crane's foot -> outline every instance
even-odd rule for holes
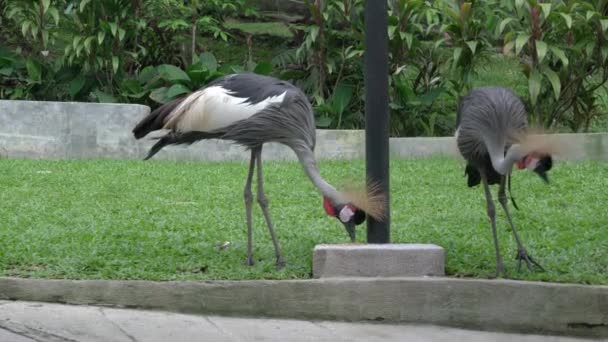
[[[533,266],[535,266],[539,269],[544,272],[544,268],[529,255],[528,254],[525,248],[521,247],[523,248],[519,248],[516,256],[516,260],[518,260],[518,272],[522,271],[521,270],[522,260],[525,261],[527,266],[530,271],[533,271]]]
[[[276,266],[277,271],[279,271],[283,269],[285,267],[286,263],[283,259],[282,257],[277,257]]]

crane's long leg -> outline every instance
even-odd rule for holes
[[[256,153],[255,149],[251,149],[251,156],[249,170],[244,190],[244,197],[246,213],[246,220],[248,232],[247,250],[247,254],[246,265],[254,265],[253,254],[253,247],[252,242],[253,238],[252,225],[252,207],[253,197],[251,189],[252,184],[252,180],[255,166]]]
[[[536,265],[540,269],[544,271],[543,267],[538,263],[530,256],[528,255],[527,251],[523,245],[517,233],[510,214],[508,207],[508,203],[505,189],[506,177],[502,175],[498,194],[498,198],[504,210],[506,215],[512,231],[518,246],[518,250],[516,258],[518,261],[518,273],[521,269],[521,264],[524,259],[526,263],[529,270],[532,270],[532,264]]]
[[[490,191],[487,178],[484,171],[480,169],[480,174],[482,179],[487,205],[487,214],[490,219],[494,242],[496,254],[496,278],[502,273],[507,277],[507,275],[502,258],[500,254],[496,225],[495,220],[495,208]]]
[[[256,150],[257,174],[257,199],[260,206],[263,212],[271,237],[274,245],[276,258],[276,263],[277,269],[282,269],[285,265],[285,261],[284,261],[281,253],[280,248],[273,226],[268,209],[268,200],[264,192],[263,185],[263,176],[261,154],[262,151],[260,146],[260,148]]]

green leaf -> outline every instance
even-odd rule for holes
[[[498,35],[502,34],[507,24],[508,24],[514,20],[516,20],[513,18],[507,18],[503,20],[502,20],[500,24],[499,23],[499,28]]]
[[[392,26],[392,25],[388,27],[388,36],[389,40],[392,40],[394,36],[395,31],[397,28],[397,26]]]
[[[76,50],[83,37],[81,36],[75,36],[72,43],[74,51],[75,50]]]
[[[263,62],[258,64],[257,64],[255,68],[254,69],[254,73],[264,75],[269,75],[272,71],[273,67],[271,63],[267,62]]]
[[[598,12],[592,11],[587,11],[586,16],[586,20],[588,21]]]
[[[112,22],[109,22],[111,23],[107,23],[109,24],[112,36],[116,37],[116,35],[118,27],[116,23]]]
[[[92,53],[91,52],[91,45],[92,41],[96,38],[93,36],[89,36],[91,37],[87,37],[84,42],[84,47],[88,54]]]
[[[345,7],[344,3],[340,2],[336,2],[338,3],[335,3],[339,8],[341,12],[345,12]]]
[[[119,27],[118,32],[119,41],[122,41],[126,33],[126,31],[124,29],[120,28]]]
[[[15,70],[11,67],[2,67],[4,68],[0,68],[0,75],[6,76],[10,76],[13,72]]]
[[[530,74],[529,79],[529,91],[531,103],[534,107],[536,105],[537,99],[540,92],[541,86],[541,80],[542,82],[541,74],[535,69],[533,69]]]
[[[121,89],[130,93],[135,93],[140,92],[144,90],[143,88],[137,80],[133,79],[125,79],[121,84]]]
[[[592,56],[596,46],[594,42],[592,40],[585,45],[585,49],[586,53],[588,56]]]
[[[405,33],[404,36],[405,36],[406,44],[408,49],[411,49],[413,41],[413,35],[410,33]]]
[[[516,38],[515,45],[515,50],[516,48],[515,54],[518,55],[529,40],[530,36],[526,34],[521,34]]]
[[[148,83],[153,78],[158,75],[156,68],[152,66],[147,66],[141,70],[138,76],[138,80],[142,83]]]
[[[119,58],[116,56],[112,56],[112,63],[113,73],[116,74],[118,70],[119,66]]]
[[[102,44],[105,38],[106,33],[104,32],[106,31],[99,31],[97,35],[98,43],[100,45]]]
[[[181,84],[174,84],[174,85],[170,87],[167,91],[165,95],[167,99],[172,99],[179,95],[189,93],[192,91],[189,88]]]
[[[444,42],[448,40],[447,38],[441,38],[443,39],[438,39],[434,41],[433,47],[436,49],[440,47]]]
[[[542,61],[546,55],[548,47],[548,45],[543,41],[538,40],[534,43],[536,43],[536,50],[539,61],[539,62],[543,62]]]
[[[556,47],[550,47],[551,52],[557,57],[561,60],[562,64],[566,67],[569,65],[569,61],[563,50],[560,49]]]
[[[216,58],[213,53],[209,52],[203,52],[199,57],[200,63],[201,61],[202,66],[211,72],[213,72],[217,71],[218,65],[217,59]]]
[[[190,79],[192,84],[201,84],[205,83],[205,81],[209,76],[211,72],[202,66],[202,64],[199,60],[199,62],[189,65],[187,69],[186,68],[186,72]]]
[[[140,99],[147,94],[149,91],[143,88],[137,80],[133,79],[125,79],[121,84],[121,95],[126,97]]]
[[[84,8],[91,0],[82,0],[80,4],[79,9],[81,13],[83,12]]]
[[[608,19],[601,19],[600,22],[601,26],[603,31],[606,31],[608,27]]]
[[[30,27],[33,23],[33,22],[27,20],[23,22],[21,26],[22,35],[25,37]]]
[[[569,14],[561,13],[560,14],[565,20],[567,28],[570,29],[572,26],[572,18]]]
[[[79,76],[70,81],[68,85],[68,91],[70,95],[72,98],[76,96],[82,89],[85,83],[85,78],[83,75],[79,75]]]
[[[50,7],[50,0],[41,0],[43,10],[43,14],[47,12],[49,7]]]
[[[49,32],[47,30],[43,30],[45,31],[42,31],[42,39],[43,47],[46,49],[49,38]]]
[[[460,58],[462,52],[462,48],[458,47],[456,47],[455,49],[454,47],[453,57],[453,61],[454,67],[457,64]]]
[[[470,50],[471,50],[472,54],[475,54],[477,45],[479,43],[476,41],[467,41],[466,43]]]
[[[58,25],[59,23],[59,13],[57,9],[58,8],[52,7],[54,8],[50,8],[49,13],[53,19],[55,23],[55,25]]]
[[[30,57],[26,59],[26,68],[28,72],[28,75],[29,79],[35,82],[39,82],[41,80],[42,68],[39,62],[34,59]]]
[[[543,13],[546,19],[547,18],[548,18],[551,11],[552,4],[550,3],[541,3],[540,5]]]
[[[157,70],[163,79],[173,82],[176,81],[184,81],[189,82],[190,80],[189,76],[181,69],[173,65],[168,64],[164,64],[157,67]]]
[[[93,91],[93,93],[94,95],[98,101],[98,102],[103,103],[113,103],[117,102],[117,99],[113,96],[102,91],[98,89],[97,89]]]
[[[312,42],[315,42],[319,32],[319,28],[316,26],[312,26],[310,29],[310,35]]]
[[[352,97],[353,91],[352,86],[343,84],[338,84],[332,96],[332,106],[337,113],[343,113],[349,104]]]
[[[547,66],[543,66],[542,71],[551,84],[554,92],[555,99],[558,100],[561,92],[561,84],[560,79],[557,73],[552,70],[548,67]]]
[[[14,7],[10,9],[6,12],[6,14],[7,18],[12,19],[17,13],[21,13],[21,8],[19,7]]]
[[[168,90],[166,87],[162,87],[155,89],[150,93],[149,97],[156,102],[161,103],[165,103],[167,102],[167,98],[166,94]]]
[[[363,55],[363,50],[353,49],[349,51],[347,50],[348,51],[347,53],[345,58],[348,59],[355,57],[355,56],[360,57]]]

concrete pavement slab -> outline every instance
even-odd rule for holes
[[[215,341],[219,342],[240,341],[421,341],[439,342],[468,341],[474,342],[489,341],[505,342],[510,341],[535,342],[572,342],[589,341],[584,339],[567,337],[486,332],[427,325],[367,323],[348,323],[344,322],[207,316],[139,310],[16,301],[0,301],[0,342],[60,341],[65,342],[80,341],[84,342],[117,341],[135,342],[140,341]]]

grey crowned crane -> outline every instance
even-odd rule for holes
[[[248,174],[245,182],[244,195],[248,239],[246,264],[254,264],[252,241],[252,207],[253,197],[251,189],[254,171],[257,166],[257,200],[263,212],[275,249],[277,268],[281,268],[285,264],[268,209],[268,200],[264,192],[262,165],[262,145],[267,142],[276,142],[286,145],[294,151],[306,174],[323,196],[323,207],[327,214],[338,219],[344,226],[352,241],[355,241],[355,226],[363,223],[367,215],[380,219],[383,214],[383,197],[371,187],[359,192],[340,192],[323,179],[317,167],[314,152],[316,137],[314,115],[311,104],[301,90],[287,82],[271,77],[247,73],[230,75],[219,78],[197,91],[162,105],[140,121],[133,130],[134,138],[139,139],[153,131],[165,129],[170,131],[158,140],[150,150],[145,160],[149,159],[165,146],[172,144],[190,144],[205,139],[222,139],[231,141],[244,146],[250,150],[251,154]]]
[[[495,210],[489,185],[499,184],[498,199],[506,215],[518,247],[516,258],[518,262],[518,271],[520,271],[522,260],[526,262],[527,267],[532,271],[533,264],[542,270],[542,266],[529,255],[517,233],[510,214],[505,190],[507,178],[510,186],[511,171],[514,165],[518,168],[530,170],[538,174],[548,184],[547,172],[552,168],[552,146],[546,139],[536,138],[529,134],[526,110],[521,100],[510,90],[498,87],[482,87],[473,90],[462,99],[458,107],[456,138],[458,148],[466,163],[465,173],[468,177],[468,187],[474,187],[482,182],[487,204],[487,211],[491,224],[496,254],[496,277],[503,273],[506,277],[506,271],[500,254],[495,221]]]

